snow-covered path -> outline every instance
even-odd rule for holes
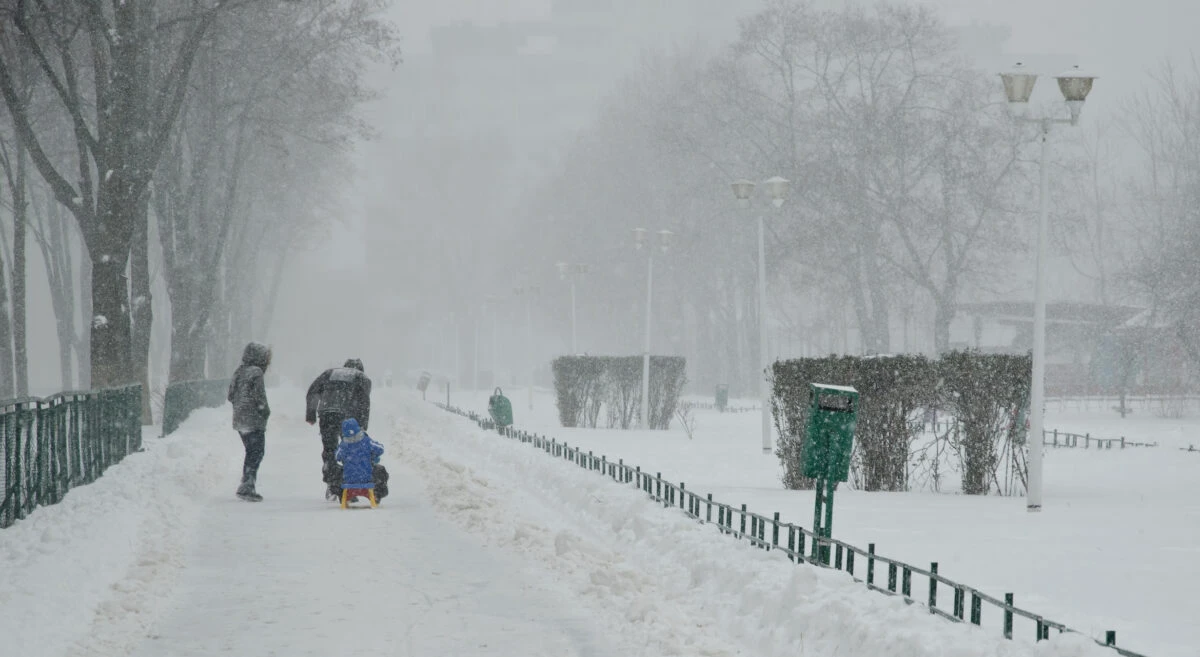
[[[639,491],[479,428],[422,401],[411,392],[384,388],[373,395],[372,435],[385,445],[392,492],[379,509],[344,511],[322,497],[317,430],[303,423],[303,390],[270,389],[273,408],[259,488],[266,501],[256,505],[234,498],[242,446],[229,427],[229,408],[200,410],[169,439],[147,436],[145,453],[133,454],[94,484],[71,491],[61,504],[43,508],[0,534],[0,654],[45,657],[254,657],[447,655],[705,657],[1114,657],[1084,637],[1062,636],[1035,646],[1024,637],[1008,642],[993,631],[947,623],[922,609],[866,590],[843,574],[792,564],[778,553],[751,549],[654,502]]]
[[[213,497],[205,512],[169,608],[135,654],[139,657],[281,656],[380,655],[505,655],[606,656],[615,642],[606,639],[560,595],[538,586],[536,579],[515,556],[488,548],[439,517],[431,510],[426,492],[413,471],[391,459],[391,494],[376,510],[361,508],[344,511],[321,497],[319,445],[314,428],[295,421],[272,424],[258,490],[267,498],[260,504],[244,503],[230,495]]]

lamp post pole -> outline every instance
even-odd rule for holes
[[[641,430],[649,429],[649,417],[650,413],[649,400],[649,374],[651,339],[653,284],[653,249],[650,248],[648,258],[646,301],[646,314],[643,353],[642,387],[641,394]]]
[[[765,219],[762,213],[757,214],[758,233],[758,306],[757,319],[759,327],[759,360],[760,374],[758,382],[761,410],[761,432],[762,450],[764,454],[771,454],[773,450],[771,421],[770,392],[767,374],[769,367],[766,272],[765,263]],[[777,208],[781,207],[786,197],[790,182],[782,177],[776,176],[764,182],[772,199],[772,204]],[[756,184],[743,178],[730,184],[741,206],[747,208],[751,207],[751,197]]]
[[[634,228],[635,249],[647,248],[647,280],[645,330],[643,350],[643,363],[641,397],[641,409],[639,427],[644,430],[650,429],[649,383],[652,317],[654,245],[646,244],[646,230],[642,228]],[[658,247],[665,253],[668,247],[668,241],[672,233],[667,230],[661,230],[657,232],[659,240]]]
[[[1013,71],[1001,75],[1009,106],[1017,120],[1038,124],[1040,132],[1040,166],[1039,211],[1035,265],[1034,317],[1031,374],[1028,444],[1027,512],[1037,512],[1041,510],[1043,498],[1044,425],[1046,338],[1045,276],[1048,234],[1048,215],[1049,137],[1054,124],[1078,125],[1081,110],[1095,78],[1081,73],[1077,67],[1057,77],[1058,86],[1070,111],[1070,119],[1027,116],[1028,102],[1037,79],[1037,74],[1026,72],[1019,63]]]
[[[758,313],[760,351],[759,358],[760,371],[759,384],[761,411],[761,427],[762,449],[764,454],[770,454],[772,450],[771,413],[769,401],[770,392],[767,380],[767,371],[769,367],[767,317],[767,307],[765,253],[764,218],[760,212],[758,219]]]
[[[569,285],[571,306],[571,353],[575,355],[579,354],[577,340],[577,320],[576,287],[577,279],[589,271],[589,265],[580,263],[570,264],[566,262],[559,262],[555,264],[563,280],[567,281]]]
[[[528,378],[528,410],[533,410],[533,393],[535,369],[533,351],[533,334],[532,305],[533,297],[540,291],[538,286],[530,286],[514,288],[514,295],[518,297],[524,296],[526,303],[526,319],[527,329],[525,355],[528,368],[527,374]]]

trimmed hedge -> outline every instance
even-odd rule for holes
[[[640,412],[643,358],[639,356],[613,357],[589,356],[561,356],[552,363],[560,423],[565,427],[596,427],[602,405],[605,410],[608,428],[630,429]],[[668,429],[678,403],[679,394],[686,381],[686,360],[681,357],[652,356],[650,362],[649,424],[652,429]]]
[[[923,429],[917,413],[922,410],[944,410],[956,416],[963,431],[951,439],[962,463],[964,493],[987,494],[998,465],[999,442],[1014,440],[1014,419],[1026,403],[1031,361],[1028,356],[994,355],[969,351],[948,353],[935,362],[921,356],[836,356],[778,361],[772,366],[772,405],[779,433],[776,453],[784,466],[783,482],[788,489],[811,489],[814,483],[800,474],[800,455],[808,420],[810,382],[853,386],[860,394],[852,469],[854,481],[867,491],[900,491],[908,489],[910,455],[914,438]]]

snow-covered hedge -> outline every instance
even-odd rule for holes
[[[866,490],[907,490],[913,439],[922,431],[921,411],[945,411],[957,417],[959,430],[941,437],[959,457],[966,493],[987,494],[998,465],[998,452],[1013,445],[1013,420],[1026,402],[1030,373],[1030,357],[962,352],[950,352],[934,362],[922,356],[836,356],[781,361],[774,364],[772,405],[780,437],[776,452],[784,466],[784,485],[791,489],[812,488],[813,482],[800,474],[800,453],[808,421],[810,382],[853,386],[861,395],[852,465],[854,482]]]
[[[552,364],[560,423],[565,427],[596,427],[603,405],[609,428],[629,429],[640,414],[643,357],[562,356],[556,359]],[[681,357],[652,356],[650,360],[649,421],[651,429],[668,429],[677,405],[679,394],[686,380],[686,360]]]

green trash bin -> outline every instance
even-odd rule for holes
[[[810,403],[809,424],[801,455],[803,476],[842,483],[848,479],[859,398],[858,392],[854,388],[816,383],[810,385]]]
[[[512,406],[510,400],[503,394],[501,389],[497,387],[492,395],[489,399],[488,409],[490,417],[496,425],[498,431],[503,433],[505,429],[513,424]]]

